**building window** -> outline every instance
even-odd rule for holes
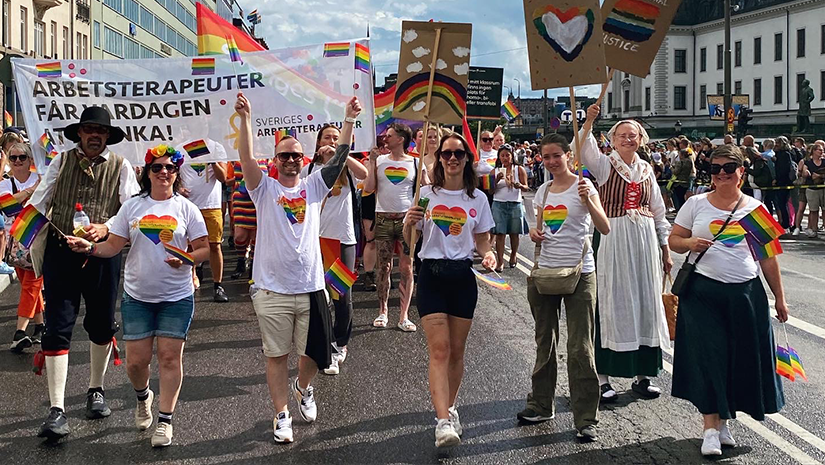
[[[783,104],[783,76],[774,76],[774,104]]]
[[[28,53],[27,35],[28,37],[27,24],[27,9],[24,7],[20,7],[20,48],[24,53]]]
[[[674,86],[674,110],[686,110],[686,86]]]
[[[84,34],[82,36],[82,59],[89,59],[88,48],[88,35]]]
[[[41,57],[45,55],[45,24],[40,21],[34,21],[34,51],[36,57]]]
[[[623,111],[625,112],[629,112],[630,110],[630,93],[629,89],[625,89],[623,92]]]
[[[742,81],[735,81],[734,84],[734,95],[741,95],[742,93]]]
[[[51,58],[56,58],[57,48],[57,23],[53,21],[50,24],[50,41],[51,55],[50,53]]]
[[[153,50],[141,45],[140,48],[141,54],[141,58],[156,58],[156,54]]]
[[[153,34],[154,34],[154,16],[149,10],[142,6],[140,8],[140,24],[142,28]]]
[[[167,34],[167,28],[166,24],[161,21],[156,17],[155,20],[155,34],[161,41],[165,41]]]
[[[799,73],[797,74],[796,85],[796,98],[795,100],[798,104],[799,100],[799,92],[802,87],[802,83],[806,78],[806,74],[804,73]]]
[[[699,106],[700,110],[705,110],[707,106],[707,86],[705,85],[701,85],[700,88],[700,99]]]
[[[723,44],[719,44],[718,46],[717,44],[717,69],[719,70],[723,69],[724,59],[724,53]]]
[[[11,22],[10,16],[11,6],[11,0],[3,0],[3,36],[2,41],[4,46],[11,46],[10,42]],[[822,43],[825,44],[825,41]]]
[[[799,58],[805,57],[805,51],[806,43],[805,45],[806,40],[805,33],[806,32],[804,28],[797,30],[797,51],[796,55],[798,59]]]
[[[105,26],[104,27],[104,51],[121,58],[123,57],[123,35]]]
[[[69,59],[70,48],[69,45],[69,28],[65,26],[63,28],[62,40],[63,50],[63,54],[62,59]]]
[[[106,5],[115,11],[119,13],[123,13],[122,0],[103,0],[104,4]]]
[[[94,21],[93,26],[93,43],[94,47],[99,48],[100,48],[100,23],[96,21]]]
[[[820,79],[821,81],[820,99],[825,101],[825,71],[821,71]]]
[[[607,99],[608,104],[607,105],[607,110],[608,112],[612,112],[613,110],[613,94],[612,92],[608,92]]]
[[[825,54],[825,25],[824,23],[821,27],[821,54]]]
[[[762,60],[761,55],[762,48],[761,47],[761,37],[757,37],[755,38],[754,39],[754,64],[761,64]]]
[[[83,59],[82,50],[81,43],[82,45],[82,33],[78,32],[77,34],[76,32],[76,39],[75,48],[76,50],[74,59]]]
[[[707,67],[706,68],[707,62],[707,49],[708,48],[704,47],[700,49],[700,72],[705,72]]]
[[[774,57],[775,61],[781,61],[783,56],[782,49],[783,38],[782,37],[782,33],[775,33],[775,50]]]
[[[687,50],[681,49],[676,49],[674,57],[674,73],[687,73]]]
[[[124,16],[128,19],[135,24],[140,24],[140,7],[135,0],[123,0],[123,4]]]
[[[137,59],[141,58],[141,48],[139,44],[135,41],[128,38],[124,38],[124,59]]]
[[[740,41],[736,41],[734,45],[735,45],[734,50],[734,66],[737,67],[741,67],[742,65],[742,42]]]
[[[762,97],[761,78],[755,78],[753,84],[753,106],[761,105],[762,101]]]
[[[645,111],[650,111],[651,107],[651,87],[646,87],[645,90]]]
[[[725,94],[724,93],[724,84],[722,83],[717,83],[717,90],[716,94],[719,95]]]

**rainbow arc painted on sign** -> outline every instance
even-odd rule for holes
[[[460,119],[466,110],[466,88],[450,77],[436,72],[434,76],[432,92],[432,98],[437,98],[444,101]],[[420,100],[426,99],[427,95],[430,73],[420,73],[411,77],[399,85],[395,97],[394,107],[400,112],[406,111]]]

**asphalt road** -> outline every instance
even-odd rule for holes
[[[80,324],[76,326],[65,402],[73,433],[58,445],[43,444],[35,434],[48,409],[47,380],[30,373],[32,351],[22,356],[0,350],[0,463],[17,464],[225,463],[230,464],[285,463],[519,463],[632,464],[701,463],[701,418],[689,403],[665,395],[655,400],[640,400],[629,391],[630,380],[614,380],[621,400],[602,409],[598,443],[576,444],[564,368],[566,336],[562,327],[556,419],[539,425],[519,426],[514,415],[524,406],[534,357],[533,322],[526,299],[525,280],[532,252],[525,238],[520,247],[519,267],[503,273],[515,290],[503,291],[481,285],[477,313],[468,343],[465,377],[458,403],[464,429],[463,444],[447,451],[434,448],[434,414],[428,397],[426,344],[422,330],[411,335],[397,330],[397,290],[391,294],[390,329],[376,330],[370,325],[377,312],[376,293],[355,292],[354,332],[348,358],[337,377],[319,375],[315,383],[319,412],[317,421],[310,426],[299,419],[295,402],[291,401],[296,443],[282,446],[272,442],[272,408],[267,391],[258,328],[245,282],[227,282],[230,304],[212,303],[210,280],[197,295],[196,314],[184,354],[185,378],[174,422],[174,446],[154,451],[149,444],[150,431],[138,432],[133,425],[134,394],[123,367],[110,367],[106,378],[107,398],[113,412],[109,419],[90,421],[83,418],[89,369],[88,340]],[[731,428],[740,445],[724,452],[723,463],[825,463],[825,420],[821,414],[825,359],[820,355],[825,337],[825,276],[822,268],[825,241],[785,241],[781,264],[794,324],[786,327],[790,341],[803,358],[810,382],[785,383],[787,405],[780,415],[759,424],[742,416]],[[0,332],[10,339],[14,329],[18,286],[15,282],[0,295]],[[665,355],[665,370],[657,381],[669,393],[671,355]],[[784,338],[781,325],[776,324],[777,337]],[[234,254],[228,255],[227,269],[234,263]],[[157,373],[150,386],[157,392]],[[293,358],[291,376],[296,372]]]

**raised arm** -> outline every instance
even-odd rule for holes
[[[587,110],[587,118],[580,131],[581,153],[581,158],[582,162],[595,177],[599,184],[605,183],[610,173],[610,164],[606,156],[601,153],[598,147],[598,143],[592,133],[593,124],[600,114],[600,106],[593,104]]]
[[[368,176],[368,171],[365,165],[358,160],[350,156],[346,161],[346,165],[349,171],[353,176],[354,178],[364,180]]]
[[[239,91],[235,105],[235,111],[239,114],[241,121],[239,133],[238,147],[240,162],[246,187],[250,190],[256,189],[262,180],[263,174],[257,162],[253,156],[252,130],[251,127],[251,105],[249,101],[242,92]]]
[[[349,149],[351,144],[353,127],[355,120],[362,110],[358,98],[354,97],[348,103],[346,109],[346,115],[341,132],[339,140],[342,141],[336,149],[335,154],[321,169],[321,175],[327,186],[331,189],[342,172],[349,157]]]
[[[364,192],[375,192],[377,185],[377,164],[380,153],[378,148],[374,148],[370,150],[368,161],[367,171],[368,173],[364,183]]]

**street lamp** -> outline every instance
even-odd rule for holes
[[[682,124],[680,120],[677,120],[674,125],[675,130],[677,135],[681,133]]]
[[[518,83],[518,98],[520,101],[520,80],[516,78],[513,78],[514,81]]]

